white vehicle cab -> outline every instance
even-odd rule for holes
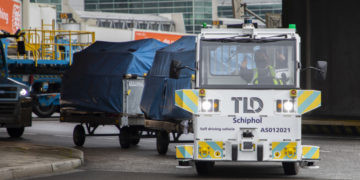
[[[301,115],[321,106],[321,91],[300,89],[300,38],[294,29],[203,29],[197,39],[197,55],[196,84],[194,89],[187,89],[177,90],[175,94],[176,105],[181,108],[193,114],[194,143],[190,145],[177,145],[176,150],[176,156],[179,162],[179,167],[190,167],[194,164],[198,173],[203,174],[208,173],[216,161],[237,161],[282,162],[285,174],[294,175],[298,173],[299,167],[318,168],[314,163],[320,159],[319,146],[302,145],[301,126]],[[178,62],[173,61],[169,75],[175,79],[182,67]]]

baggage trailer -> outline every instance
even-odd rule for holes
[[[144,127],[144,115],[140,109],[140,103],[144,87],[144,78],[152,65],[156,50],[168,45],[154,39],[141,40],[125,42],[106,42],[98,41],[87,48],[79,52],[74,54],[74,64],[64,74],[62,78],[61,99],[60,122],[66,122],[79,123],[74,129],[73,136],[74,143],[80,147],[84,144],[86,136],[119,136],[120,144],[122,148],[128,148],[131,144],[135,144],[139,143],[141,137],[155,137],[154,132]],[[102,125],[114,125],[121,131],[115,134],[96,134],[96,129]]]
[[[73,133],[73,138],[74,144],[78,146],[82,146],[85,142],[86,136],[119,136],[119,142],[122,148],[128,148],[132,145],[137,145],[139,142],[141,137],[155,137],[155,132],[145,128],[144,125],[144,116],[139,107],[140,100],[144,85],[144,79],[141,77],[134,79],[123,79],[123,101],[123,113],[114,113],[98,112],[84,111],[78,110],[73,107],[62,107],[60,115],[60,122],[77,123],[79,124],[75,126]],[[100,126],[104,126],[106,125],[112,125],[116,127],[121,132],[113,134],[95,134],[96,129]]]
[[[177,106],[193,114],[194,143],[190,145],[176,145],[176,157],[179,162],[179,167],[190,167],[194,164],[199,175],[206,174],[210,172],[216,162],[281,162],[286,175],[297,175],[299,167],[308,168],[319,168],[314,164],[320,160],[320,147],[316,146],[303,145],[301,134],[301,115],[321,106],[321,91],[300,89],[300,73],[301,69],[300,60],[300,38],[294,29],[263,29],[245,28],[243,29],[203,29],[197,39],[197,54],[196,85],[195,89],[187,89],[177,90],[175,102]],[[179,73],[183,66],[180,62],[173,60],[170,70],[170,77],[177,79]],[[319,68],[310,67],[304,69],[314,69],[323,77],[326,73],[326,62],[318,62]]]
[[[159,154],[163,155],[167,152],[169,143],[174,143],[191,142],[193,141],[181,141],[179,137],[183,134],[192,133],[192,114],[180,108],[175,106],[175,91],[178,89],[189,88],[194,87],[195,79],[194,71],[188,70],[184,70],[181,75],[181,78],[177,79],[170,79],[168,69],[170,68],[171,60],[176,59],[180,61],[191,69],[195,68],[195,48],[196,50],[195,41],[195,36],[183,36],[183,37],[171,44],[157,51],[156,54],[153,65],[150,70],[145,80],[145,85],[141,103],[141,108],[145,115],[145,127],[156,131],[156,138],[157,150]],[[170,140],[170,135],[172,136],[172,140]]]

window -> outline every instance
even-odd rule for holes
[[[162,24],[161,28],[162,26],[161,30],[164,31],[170,31],[170,24]]]
[[[145,23],[138,23],[138,28],[141,29],[147,29],[147,24]]]
[[[176,7],[181,6],[186,6],[186,2],[174,2],[174,6]]]
[[[158,12],[158,10],[156,9],[144,9],[144,13],[153,14],[159,13]]]
[[[96,9],[96,5],[94,4],[86,4],[85,6],[85,10],[91,10]]]
[[[100,8],[103,9],[109,9],[114,7],[113,4],[100,4]]]
[[[130,22],[127,23],[127,28],[133,28],[134,27],[134,23]]]
[[[125,3],[117,3],[119,4],[114,4],[114,7],[117,8],[126,8],[129,6]]]
[[[245,40],[226,40],[221,41],[202,40],[200,46],[200,84],[201,88],[214,88],[218,87],[225,88],[283,88],[295,87],[296,60],[295,39],[291,40],[285,40],[257,41],[249,39]]]
[[[159,24],[151,24],[150,27],[151,30],[158,30],[159,28]]]

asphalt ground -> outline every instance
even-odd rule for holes
[[[29,179],[53,180],[58,179],[130,179],[235,179],[358,179],[360,176],[359,166],[360,168],[360,143],[359,138],[353,137],[328,136],[318,135],[303,135],[303,144],[318,145],[321,147],[321,160],[318,164],[320,169],[311,170],[302,168],[298,176],[284,176],[280,163],[217,163],[211,174],[206,177],[198,177],[193,167],[190,169],[176,169],[177,162],[175,159],[175,144],[170,145],[167,155],[161,156],[157,154],[155,142],[154,138],[146,139],[142,139],[137,146],[133,146],[129,149],[121,149],[119,143],[118,137],[114,136],[108,137],[87,137],[85,144],[82,148],[75,147],[72,141],[72,131],[76,124],[66,123],[59,123],[56,119],[38,120],[34,120],[32,127],[26,129],[23,138],[15,141],[40,144],[69,147],[73,147],[83,151],[85,159],[85,164],[80,168],[69,173],[48,176],[34,177]],[[119,131],[115,127],[107,126],[98,128],[97,133],[115,133]],[[4,129],[0,129],[0,140],[8,140],[7,135]],[[183,140],[192,140],[192,135],[190,134],[182,137]]]

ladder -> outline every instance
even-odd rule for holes
[[[55,37],[56,36],[55,31],[55,20],[52,20],[52,24],[44,24],[44,22],[42,19],[41,24],[41,55],[42,59],[55,59]]]

